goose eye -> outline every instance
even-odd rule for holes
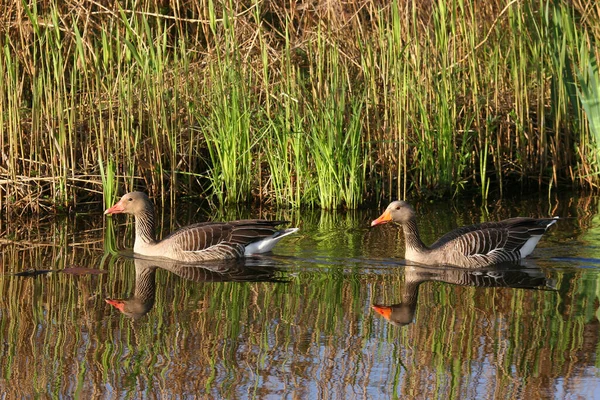
[[[128,201],[131,201],[129,202],[133,201],[133,198],[129,198]]]

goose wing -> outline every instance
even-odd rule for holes
[[[446,250],[455,252],[465,257],[476,259],[482,258],[481,263],[494,263],[516,261],[530,253],[548,227],[554,223],[557,219],[538,219],[518,217],[502,221],[486,223],[460,228],[445,235],[436,242],[432,247],[437,246]]]
[[[181,251],[188,252],[196,252],[208,250],[217,247],[233,247],[238,248],[273,235],[278,231],[277,226],[286,223],[286,221],[248,220],[237,220],[239,221],[221,222],[207,222],[190,225],[179,230],[164,238],[161,242],[170,242]]]
[[[430,248],[437,248],[442,247],[448,243],[457,240],[472,243],[480,242],[490,244],[500,244],[506,241],[510,247],[525,243],[530,237],[535,236],[542,235],[550,225],[557,221],[555,218],[538,219],[522,217],[518,217],[495,222],[487,222],[458,228],[440,237]]]

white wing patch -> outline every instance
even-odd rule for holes
[[[543,235],[535,235],[537,236],[533,236],[527,240],[520,250],[521,258],[524,258],[533,252],[537,244],[540,240],[542,236]],[[555,224],[559,217],[554,217],[552,221],[547,225],[545,229],[547,230],[551,225]]]
[[[285,230],[277,232],[273,235],[258,241],[256,241],[245,246],[245,251],[244,253],[246,256],[254,254],[266,253],[272,250],[279,240],[288,235],[295,233],[299,228],[290,228]]]
[[[521,248],[520,250],[521,258],[525,258],[526,257],[530,254],[532,253],[540,239],[541,239],[542,235],[536,235],[538,236],[533,236],[527,240]]]

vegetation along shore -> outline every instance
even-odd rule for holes
[[[33,212],[71,209],[90,201],[113,202],[118,190],[141,188],[169,203],[180,195],[207,199],[216,204],[255,202],[282,207],[354,208],[369,202],[415,195],[450,195],[472,190],[483,196],[506,193],[512,187],[597,189],[600,182],[600,76],[597,62],[600,37],[600,3],[593,0],[553,1],[548,0],[352,1],[194,1],[0,0],[3,11],[0,16],[0,147],[0,209]]]

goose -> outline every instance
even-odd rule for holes
[[[443,265],[467,268],[481,268],[502,263],[515,263],[531,254],[542,236],[550,226],[557,221],[559,217],[537,219],[533,218],[518,217],[495,222],[489,222],[458,228],[444,235],[429,247],[424,244],[420,237],[416,221],[416,215],[413,209],[408,203],[398,200],[391,203],[379,218],[372,221],[371,227],[392,221],[402,224],[405,240],[405,259],[410,262],[431,265]]]
[[[167,271],[187,280],[198,282],[269,282],[278,283],[286,282],[278,277],[279,270],[270,266],[256,266],[249,264],[243,259],[214,261],[209,263],[196,264],[182,263],[176,261],[166,260],[149,259],[134,257],[135,275],[134,295],[127,298],[106,298],[105,301],[126,316],[136,320],[147,314],[154,307],[156,288],[155,274],[158,269]]]
[[[246,256],[269,252],[284,237],[296,232],[298,228],[279,229],[276,227],[288,221],[274,221],[254,219],[225,222],[207,222],[194,224],[184,227],[161,240],[156,240],[154,234],[154,208],[152,203],[145,193],[137,191],[125,194],[117,203],[105,211],[104,214],[111,215],[123,213],[133,215],[135,219],[135,238],[133,252],[141,256],[165,258],[185,262],[199,262],[242,258]]]
[[[372,305],[373,310],[393,324],[399,326],[409,325],[413,321],[418,302],[419,287],[422,283],[435,281],[454,285],[485,288],[509,288],[535,290],[557,291],[556,280],[546,276],[543,270],[539,267],[531,268],[507,269],[502,266],[496,266],[480,270],[451,268],[427,267],[408,265],[404,271],[405,283],[401,290],[401,303],[389,305],[376,304]]]

